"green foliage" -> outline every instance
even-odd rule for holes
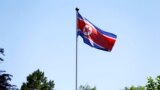
[[[145,87],[143,86],[139,86],[138,85],[137,90],[145,90]]]
[[[130,86],[132,87],[125,87],[125,89],[123,90],[145,90],[145,87],[144,86],[140,86],[136,87],[134,86]]]
[[[0,48],[0,54],[4,55],[4,49],[2,48]],[[0,56],[0,61],[5,61],[1,58]]]
[[[135,86],[131,86],[130,89],[131,90],[136,90],[136,87]]]
[[[157,90],[160,90],[160,75],[156,77],[156,86]]]
[[[18,90],[16,87],[16,85],[13,85],[8,82],[11,81],[11,77],[14,77],[11,75],[4,72],[6,71],[0,71],[0,90]]]
[[[156,82],[151,78],[153,77],[148,77],[147,80],[146,90],[156,90]]]
[[[149,77],[147,78],[147,82],[145,86],[139,86],[137,87],[133,86],[129,87],[125,87],[125,89],[123,90],[160,90],[160,75],[156,77],[155,80],[151,77]]]
[[[54,85],[54,81],[50,80],[51,81],[47,81],[47,77],[44,76],[44,72],[41,72],[39,69],[33,72],[33,73],[28,76],[27,77],[27,82],[22,84],[21,89],[22,90],[53,90],[55,83]]]
[[[11,79],[12,81],[11,77],[14,77],[10,74],[6,73],[6,71],[2,70],[0,70],[0,90],[19,90],[15,87],[17,86],[15,85],[10,84]],[[4,49],[2,48],[0,48],[0,55],[1,53],[4,57]],[[0,61],[5,61],[1,58],[0,56]]]
[[[89,85],[83,86],[81,85],[79,88],[79,90],[96,90],[96,87],[91,88]]]

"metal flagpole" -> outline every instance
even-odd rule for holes
[[[75,76],[76,74],[75,79],[75,90],[79,89],[78,88],[78,85],[77,87],[78,83],[78,44],[77,31],[78,30],[77,23],[77,17],[79,9],[78,8],[74,9],[76,10],[76,71]]]

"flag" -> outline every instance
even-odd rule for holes
[[[107,32],[103,30],[102,30],[90,22],[90,21],[83,17],[77,12],[77,36],[79,36],[79,34],[82,38],[84,43],[85,43],[90,46],[101,50],[108,51],[110,52],[112,49],[115,43],[117,37],[116,35],[109,32]]]

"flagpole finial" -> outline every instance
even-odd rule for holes
[[[76,9],[77,13],[79,10],[80,9],[76,7],[75,11]]]

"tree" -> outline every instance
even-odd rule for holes
[[[47,77],[44,76],[44,72],[43,72],[38,69],[39,70],[34,71],[33,73],[28,76],[27,77],[27,82],[22,84],[21,89],[22,90],[53,90],[54,86],[55,86],[54,81],[50,80],[51,81],[47,81]]]
[[[125,87],[125,89],[123,90],[145,90],[145,87],[144,86],[140,86],[136,87],[134,86],[130,86],[132,87]]]
[[[0,48],[0,55],[1,53],[4,57],[4,49],[2,48]],[[0,61],[5,61],[1,58],[0,56]]]
[[[129,87],[125,87],[125,89],[123,90],[160,90],[160,75],[158,76],[154,79],[152,77],[148,77],[147,80],[147,82],[145,86],[139,86],[137,87],[133,86]]]
[[[153,77],[149,77],[147,78],[148,82],[147,80],[146,90],[156,90],[156,82],[151,78]]]
[[[0,90],[18,90],[16,87],[16,85],[13,85],[8,82],[12,80],[11,77],[14,77],[10,74],[6,74],[5,71],[0,71]]]
[[[0,90],[18,90],[16,87],[16,85],[13,85],[8,82],[12,80],[11,77],[14,77],[10,74],[7,74],[6,71],[2,70],[0,70]],[[4,49],[2,48],[0,48],[0,55],[1,53],[4,57]],[[1,58],[0,56],[0,61],[5,61]]]
[[[139,86],[138,85],[137,90],[145,90],[145,87],[143,86]]]
[[[96,90],[96,87],[91,88],[89,85],[83,86],[81,85],[79,88],[79,90]]]
[[[156,77],[156,86],[157,90],[160,90],[160,75]]]

